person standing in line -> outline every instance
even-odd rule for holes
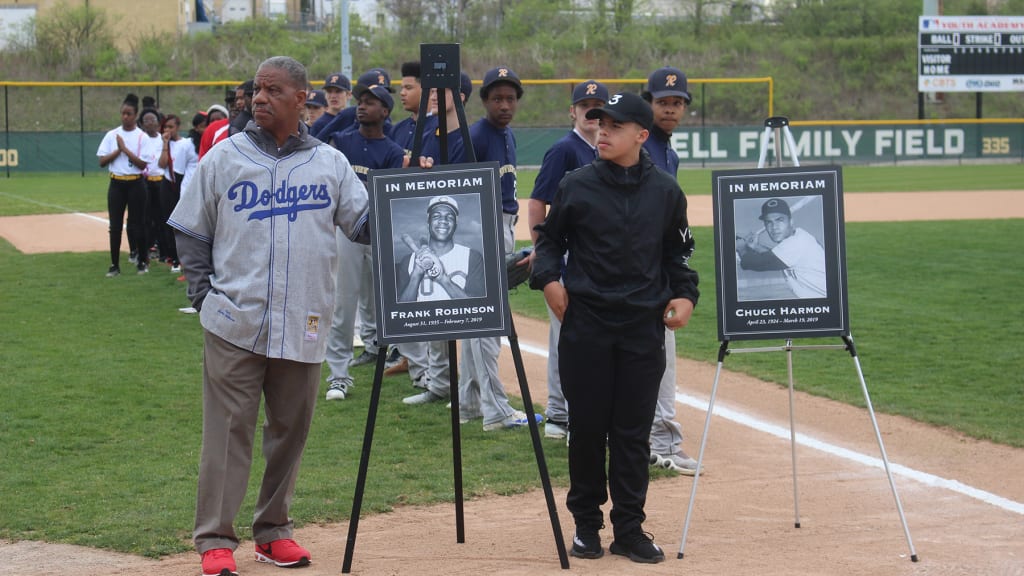
[[[350,79],[340,71],[326,76],[322,89],[325,93],[327,105],[322,115],[310,127],[310,134],[315,137],[338,114],[348,106],[352,91],[352,85]]]
[[[410,405],[420,405],[448,399],[450,395],[450,357],[446,340],[422,342],[420,347],[403,345],[403,354],[407,354],[410,376],[413,386],[422,392],[403,398],[403,403]],[[440,165],[441,157],[441,141],[438,90],[432,88],[427,105],[433,114],[423,119],[423,136],[420,166]],[[465,162],[465,151],[452,89],[445,88],[446,109],[445,114],[447,132],[446,136],[449,165]],[[459,96],[464,106],[472,92],[472,82],[467,73],[461,72]],[[464,423],[480,416],[479,407],[464,404],[460,405],[460,418]],[[453,224],[457,223],[458,208],[453,200],[455,216]],[[430,226],[431,206],[428,204],[428,229]]]
[[[146,190],[142,174],[147,164],[139,155],[144,134],[137,124],[139,100],[135,94],[128,93],[120,106],[121,125],[106,133],[97,150],[99,165],[108,169],[110,177],[107,195],[110,255],[111,264],[105,277],[112,278],[120,275],[120,248],[126,208],[128,215],[127,233],[131,244],[145,245],[142,222]]]
[[[559,370],[569,409],[569,459],[570,485],[566,503],[576,523],[571,555],[592,560],[604,555],[599,532],[604,525],[601,507],[611,495],[611,520],[614,536],[609,552],[643,563],[658,563],[666,557],[642,527],[649,480],[650,435],[661,376],[665,369],[664,330],[686,326],[698,298],[698,275],[686,263],[694,245],[686,214],[686,199],[675,180],[653,164],[641,147],[649,135],[653,115],[650,106],[636,93],[612,94],[605,107],[588,110],[587,117],[599,119],[598,160],[564,177],[538,236],[530,284],[532,289],[543,290],[545,299],[562,323],[559,345]]]
[[[306,106],[306,116],[303,121],[309,126],[316,122],[323,114],[326,108],[327,104],[325,92],[321,90],[310,90],[307,97]]]
[[[470,127],[470,135],[477,162],[497,161],[499,165],[504,253],[509,254],[514,251],[514,228],[518,215],[515,138],[509,125],[513,119],[523,92],[521,83],[516,73],[504,65],[490,70],[485,74],[480,92],[486,115]],[[478,408],[483,418],[483,427],[486,431],[525,427],[529,422],[523,411],[512,408],[498,374],[498,359],[501,349],[500,337],[463,339],[459,379],[459,391],[464,415]],[[541,414],[535,414],[539,421]]]
[[[164,118],[161,128],[163,144],[158,163],[160,167],[165,170],[165,177],[161,183],[159,208],[160,244],[163,254],[171,266],[171,272],[176,273],[180,272],[180,263],[177,253],[173,230],[166,222],[180,198],[181,187],[185,172],[194,169],[198,162],[198,156],[191,140],[180,136],[179,132],[180,120],[178,116],[170,114]]]
[[[418,118],[420,101],[422,96],[422,88],[420,80],[420,61],[412,61],[401,64],[401,86],[399,92],[399,96],[403,109],[411,114],[408,117],[394,124],[391,131],[390,137],[404,149],[407,157],[411,157],[413,143],[418,122],[422,119]]]
[[[680,160],[671,143],[671,136],[681,121],[691,98],[688,89],[686,76],[681,70],[671,67],[663,67],[652,72],[642,96],[652,106],[653,120],[650,137],[643,145],[657,167],[676,179]],[[671,470],[681,475],[694,476],[697,469],[697,462],[682,449],[683,433],[681,425],[677,422],[676,401],[677,388],[676,379],[676,340],[674,331],[665,329],[666,368],[662,377],[657,406],[651,432],[651,450],[650,465]]]
[[[330,326],[326,358],[329,368],[327,400],[345,400],[354,381],[348,370],[353,360],[353,336],[357,309],[362,302],[369,302],[368,308],[361,310],[361,338],[364,343],[364,354],[368,354],[377,338],[372,278],[372,253],[370,246],[352,241],[339,232],[337,236],[337,247],[339,263],[333,320]],[[381,86],[368,87],[356,85],[354,92],[357,103],[358,129],[339,132],[331,136],[327,142],[345,154],[364,187],[370,170],[402,168],[404,150],[384,135],[383,126],[394,105],[391,95]]]
[[[401,64],[401,83],[399,95],[403,110],[409,112],[410,116],[392,125],[389,137],[403,148],[405,156],[402,167],[407,167],[410,162],[413,143],[417,126],[419,107],[422,91],[420,80],[420,61],[411,61]],[[414,382],[425,373],[427,362],[427,344],[423,341],[394,344],[389,353],[384,374],[393,375],[410,371],[410,362],[413,363],[411,376]]]
[[[322,140],[327,140],[331,135],[348,130],[355,130],[357,126],[356,111],[356,106],[354,105],[343,109],[327,122],[316,129],[314,136]],[[366,87],[380,86],[390,93],[394,93],[391,84],[390,74],[382,68],[372,68],[358,77],[356,84]],[[391,121],[389,117],[384,126],[384,135],[390,135]]]
[[[537,233],[535,227],[543,223],[547,210],[557,191],[559,182],[567,174],[583,166],[589,165],[598,156],[596,147],[598,124],[597,119],[587,119],[586,114],[590,109],[603,107],[609,94],[605,85],[592,79],[574,86],[569,113],[573,126],[572,130],[552,146],[545,154],[527,206],[528,223],[533,244],[537,243]],[[547,367],[548,393],[544,434],[547,438],[564,439],[568,432],[568,411],[558,371],[558,336],[561,327],[560,322],[549,306],[549,341]]]
[[[206,130],[204,131],[200,145],[199,156],[201,160],[214,144],[225,138],[228,134],[231,120],[238,116],[238,110],[232,103],[230,109],[220,105],[212,105],[208,110],[208,121]]]
[[[137,246],[136,263],[140,274],[148,272],[151,257],[162,259],[163,247],[158,244],[161,233],[160,216],[160,191],[164,178],[165,170],[159,166],[159,160],[163,145],[163,139],[160,130],[162,115],[154,109],[145,107],[140,114],[139,121],[144,133],[140,155],[148,163],[144,170],[146,189],[144,216],[145,243],[141,246]]]
[[[252,122],[204,157],[169,221],[176,230],[180,258],[189,281],[188,293],[204,330],[203,433],[193,538],[206,576],[237,576],[233,552],[240,542],[233,526],[248,484],[261,400],[265,403],[262,448],[266,465],[255,505],[252,529],[256,560],[287,568],[309,565],[312,555],[293,540],[293,522],[289,514],[299,467],[315,407],[326,346],[325,328],[331,324],[338,263],[335,230],[339,227],[348,239],[369,244],[367,194],[344,154],[310,136],[300,117],[306,98],[306,68],[290,57],[276,56],[263,61],[256,72]]]

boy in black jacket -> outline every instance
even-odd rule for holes
[[[570,554],[582,558],[600,558],[603,554],[599,531],[603,526],[602,506],[610,493],[613,505],[610,514],[614,538],[609,551],[647,564],[664,561],[664,553],[642,529],[649,478],[649,437],[660,381],[665,365],[664,328],[675,329],[686,326],[698,298],[698,274],[687,266],[694,245],[686,217],[686,200],[674,178],[657,169],[642,148],[654,120],[650,106],[634,93],[613,94],[605,107],[587,111],[587,118],[599,118],[598,160],[564,177],[544,223],[539,226],[530,287],[543,290],[547,303],[562,323],[559,347],[559,368],[569,409],[569,451],[570,488],[566,502],[577,526]],[[569,254],[562,284],[562,254]]]

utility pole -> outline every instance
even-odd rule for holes
[[[340,9],[341,37],[340,41],[341,61],[341,70],[347,77],[352,78],[352,62],[351,53],[349,47],[349,0],[339,0]]]

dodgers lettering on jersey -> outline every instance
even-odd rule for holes
[[[289,221],[295,222],[299,212],[307,210],[325,209],[330,207],[332,203],[326,184],[304,184],[297,186],[289,186],[287,180],[283,180],[274,192],[267,189],[260,191],[255,183],[250,181],[241,181],[230,186],[227,192],[227,199],[237,202],[233,209],[237,212],[250,211],[247,220],[258,220],[283,215],[287,216]],[[256,209],[264,206],[267,209]]]

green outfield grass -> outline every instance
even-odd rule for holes
[[[0,478],[0,539],[27,539],[74,543],[155,556],[189,549],[201,423],[201,332],[196,318],[175,311],[186,304],[183,286],[161,265],[145,276],[102,277],[108,263],[103,253],[23,255],[0,240],[0,392],[0,459],[5,465]],[[1024,337],[1024,305],[1019,296],[1024,255],[1011,240],[1022,236],[1022,220],[973,222],[855,223],[846,226],[851,324],[875,408],[1009,445],[1024,446]],[[397,506],[453,499],[448,413],[442,405],[414,408],[401,405],[400,398],[413,392],[405,377],[385,378],[364,511],[370,514]],[[335,522],[348,519],[367,409],[371,374],[365,366],[356,370],[357,386],[349,401],[319,402],[292,513],[303,523]],[[474,496],[520,492],[540,486],[529,440],[524,432],[483,433],[479,425],[462,426],[466,494]],[[0,215],[41,212],[48,205],[103,211],[104,179],[44,176],[0,180]],[[690,326],[678,334],[678,351],[685,356],[714,363],[717,345],[711,228],[695,229],[698,250],[691,264],[703,274],[703,296]],[[863,402],[851,359],[838,351],[795,352],[795,376],[797,388],[857,405]],[[781,354],[730,355],[725,367],[784,384],[786,358]],[[521,287],[511,295],[515,312],[546,319],[541,294]],[[554,483],[566,483],[564,443],[544,441]],[[254,495],[251,489],[237,525],[246,538]],[[262,466],[256,458],[254,477]]]

